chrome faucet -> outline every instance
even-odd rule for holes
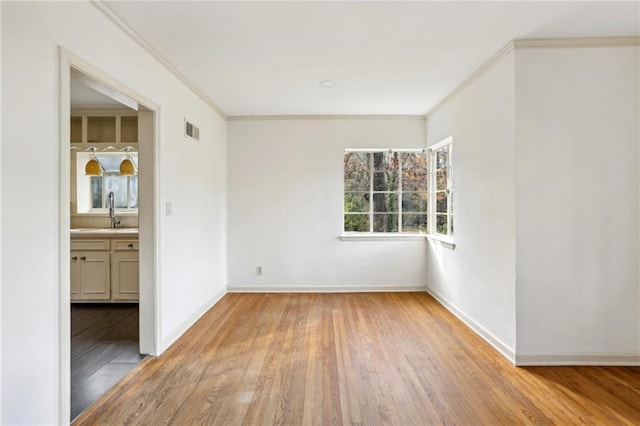
[[[108,195],[108,200],[109,216],[111,219],[111,228],[116,228],[119,223],[120,225],[120,220],[116,217],[115,212],[115,207],[114,192],[110,191]]]

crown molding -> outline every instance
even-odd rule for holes
[[[455,89],[428,111],[425,116],[427,119],[431,116],[472,83],[480,77],[510,53],[516,49],[547,48],[583,48],[606,47],[617,47],[640,46],[640,37],[632,36],[621,36],[619,37],[594,37],[570,38],[519,39],[511,41],[507,44],[462,82]]]
[[[514,42],[510,41],[493,56],[485,62],[451,92],[426,113],[425,118],[427,119],[431,116],[472,83],[484,74],[496,64],[509,54],[514,51]]]
[[[222,109],[200,89],[194,84],[170,62],[156,50],[134,30],[127,24],[101,0],[91,0],[91,3],[126,34],[141,47],[145,50],[163,66],[177,78],[205,103],[210,107],[223,119],[227,119],[226,115]]]
[[[537,39],[521,39],[512,41],[516,49],[539,48],[577,48],[582,47],[586,48],[601,47],[613,47],[640,46],[640,37],[630,36],[632,37],[611,37],[559,38]]]
[[[315,115],[254,115],[228,116],[226,121],[248,121],[271,120],[419,120],[423,121],[427,118],[423,115],[355,115],[317,114]]]

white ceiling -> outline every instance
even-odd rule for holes
[[[177,2],[104,1],[110,9],[194,84],[228,115],[355,114],[380,114],[405,115],[424,114],[488,59],[513,39],[530,38],[640,36],[640,5],[637,1],[621,2],[300,2]],[[336,80],[335,87],[328,89],[319,86],[319,80]]]
[[[119,108],[125,108],[122,104],[113,99],[102,94],[92,89],[80,81],[72,78],[70,82],[71,84],[70,88],[71,94],[71,108],[75,109],[90,108],[108,109]]]

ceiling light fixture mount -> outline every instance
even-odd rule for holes
[[[337,83],[333,80],[323,80],[319,82],[319,85],[324,88],[333,88],[336,84]]]

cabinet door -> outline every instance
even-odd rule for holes
[[[110,253],[97,251],[95,252],[86,251],[81,253],[81,298],[84,300],[108,300],[110,297],[110,268],[109,261]]]
[[[139,300],[139,251],[123,251],[113,253],[112,272],[112,288],[113,292],[112,296],[113,300]]]
[[[77,300],[81,298],[80,290],[81,272],[81,253],[77,251],[71,251],[70,274],[70,294],[71,300]]]

